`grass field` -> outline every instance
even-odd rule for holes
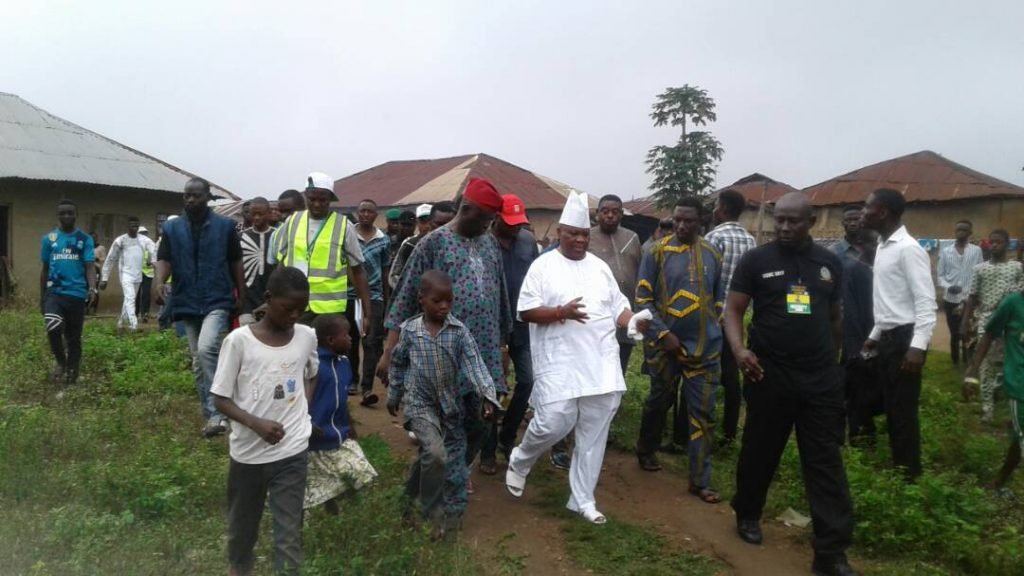
[[[168,332],[117,338],[111,322],[87,322],[82,382],[59,401],[44,377],[51,362],[38,313],[0,311],[0,428],[0,574],[70,575],[115,574],[220,574],[224,572],[224,506],[227,463],[225,442],[200,440],[198,410],[183,344]],[[922,399],[925,475],[918,484],[908,486],[887,470],[888,453],[884,440],[872,451],[846,450],[845,456],[857,514],[854,555],[869,574],[980,574],[998,576],[1024,573],[1023,507],[1019,499],[1001,497],[982,488],[1000,463],[1007,443],[1004,429],[980,425],[976,407],[959,402],[957,376],[945,354],[930,355]],[[307,574],[479,574],[484,569],[468,548],[458,544],[432,544],[425,533],[407,531],[400,523],[400,485],[405,469],[381,440],[370,436],[361,443],[382,476],[376,487],[344,502],[340,518],[315,511],[309,515],[304,536]],[[541,473],[530,480],[551,498],[542,498],[537,511],[558,517],[568,553],[581,572],[600,574],[677,574],[709,576],[719,569],[713,561],[671,548],[653,528],[613,521],[603,529],[578,522],[561,508],[564,488],[551,473]],[[765,515],[770,519],[789,506],[807,514],[795,448],[789,445]],[[647,383],[634,373],[615,431],[619,449],[632,449]],[[735,448],[717,455],[714,481],[725,496],[732,494]],[[522,574],[522,561],[510,553],[486,572],[502,574]],[[270,568],[269,522],[265,522],[258,554],[261,574]],[[681,474],[685,463],[671,456],[666,463]],[[1016,494],[1024,494],[1020,474],[1010,486]]]

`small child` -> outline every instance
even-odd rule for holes
[[[367,460],[356,440],[356,430],[350,419],[347,405],[348,389],[352,381],[352,371],[347,356],[352,344],[349,323],[344,315],[329,314],[318,316],[312,324],[318,339],[319,369],[317,383],[310,409],[313,426],[312,436],[309,445],[309,463],[304,509],[324,504],[329,513],[337,514],[336,498],[348,490],[357,491],[377,478],[377,472]]]
[[[411,503],[419,498],[422,517],[430,521],[435,539],[459,529],[467,502],[468,469],[465,462],[467,443],[463,420],[475,416],[469,413],[483,398],[483,417],[490,420],[498,404],[493,380],[468,329],[450,313],[453,300],[452,280],[446,273],[429,269],[421,278],[419,298],[423,313],[403,322],[399,339],[391,358],[387,410],[395,417],[404,397],[404,428],[414,433],[418,441],[418,456],[411,469],[405,491]],[[467,397],[460,394],[459,377],[465,378],[477,392]]]
[[[998,338],[1004,338],[1004,355],[1003,386],[1009,400],[1013,438],[1003,464],[993,483],[993,487],[999,490],[1003,489],[1013,471],[1019,464],[1024,443],[1024,293],[1014,292],[1004,298],[987,322],[984,328],[984,335],[976,351],[974,359],[965,376],[964,382],[965,394],[969,396],[972,384],[976,384],[980,364],[985,359],[994,340]]]
[[[231,575],[252,574],[254,562],[253,552],[268,491],[274,531],[274,570],[276,574],[298,573],[302,558],[301,534],[307,470],[307,449],[311,428],[307,404],[318,369],[316,333],[310,327],[295,324],[308,306],[309,286],[306,276],[297,268],[281,267],[272,273],[267,283],[265,316],[258,322],[231,332],[224,340],[211,390],[217,410],[235,422],[229,439],[230,461],[228,481],[228,558]]]

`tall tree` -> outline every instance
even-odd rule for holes
[[[686,85],[676,88],[669,88],[658,96],[650,114],[656,128],[667,125],[679,127],[682,133],[675,146],[656,146],[649,150],[646,161],[648,173],[654,175],[650,187],[659,207],[670,207],[682,197],[706,194],[710,192],[715,180],[717,162],[721,160],[724,151],[718,140],[708,131],[687,131],[691,127],[703,126],[716,120],[715,103],[706,90],[693,86]]]

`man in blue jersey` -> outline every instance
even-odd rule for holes
[[[58,227],[44,235],[41,240],[40,308],[43,314],[49,342],[57,363],[53,374],[54,380],[65,385],[73,385],[78,379],[81,355],[81,337],[86,306],[97,295],[94,247],[93,238],[76,227],[77,207],[72,201],[64,199],[57,204]]]

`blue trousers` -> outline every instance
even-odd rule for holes
[[[720,365],[716,362],[697,366],[686,365],[659,352],[648,359],[651,382],[650,392],[645,402],[642,416],[640,433],[637,445],[637,453],[643,455],[652,454],[659,449],[666,422],[668,410],[676,403],[680,376],[682,381],[682,394],[685,398],[689,437],[688,445],[689,465],[689,478],[691,485],[703,488],[710,486],[711,476],[716,391],[720,377]]]

